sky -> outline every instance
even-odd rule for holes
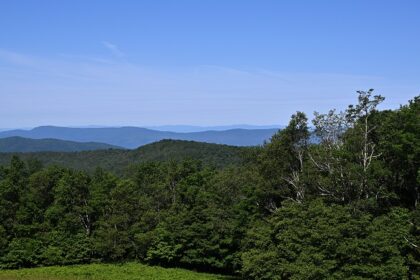
[[[33,127],[43,125],[75,126],[102,125],[106,126],[201,125],[251,124],[256,125],[286,124],[295,111],[305,111],[310,117],[314,110],[324,112],[332,108],[345,109],[347,105],[356,102],[356,91],[374,88],[376,93],[387,97],[381,108],[386,109],[397,108],[420,93],[420,1],[414,0],[335,0],[288,0],[176,0],[133,1],[71,0],[3,0],[0,6],[0,128]]]

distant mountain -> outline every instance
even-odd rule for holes
[[[181,125],[174,125],[152,126],[145,127],[145,128],[162,131],[179,132],[183,133],[196,132],[202,132],[211,130],[220,131],[235,129],[277,129],[284,128],[284,126],[276,125],[255,125],[240,124],[236,125],[232,125],[214,126],[203,126]]]
[[[61,140],[53,139],[30,139],[16,136],[0,139],[0,152],[30,152],[51,151],[68,152],[83,151],[109,149],[114,148],[112,149],[122,148],[120,147],[102,143],[90,142],[84,142],[86,143],[78,142]]]
[[[125,170],[132,164],[149,161],[181,160],[184,159],[195,159],[216,167],[222,167],[241,162],[242,156],[249,148],[189,141],[171,140],[163,140],[132,150],[115,149],[77,152],[48,152],[26,153],[0,153],[0,165],[5,165],[9,163],[13,155],[17,155],[25,161],[38,160],[45,165],[57,165],[65,167],[84,170],[92,172],[98,167],[121,174]]]
[[[75,128],[48,126],[42,126],[29,130],[13,130],[0,132],[0,138],[16,136],[37,139],[51,138],[71,141],[84,142],[100,142],[132,149],[137,147],[164,139],[183,140],[195,141],[240,146],[250,146],[263,144],[264,141],[269,139],[278,129],[277,128],[265,129],[233,129],[221,131],[214,130],[197,132],[183,133],[165,131],[161,131],[144,128],[134,127],[106,128]]]

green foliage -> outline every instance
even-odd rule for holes
[[[170,160],[181,161],[187,159],[195,159],[216,167],[223,167],[231,165],[236,165],[242,163],[242,154],[247,152],[251,148],[196,142],[192,141],[170,140],[163,140],[158,142],[146,145],[134,150],[113,149],[76,152],[44,152],[22,153],[0,153],[0,165],[7,165],[13,156],[18,155],[23,161],[31,161],[36,160],[45,166],[56,165],[69,168],[88,171],[92,173],[99,167],[107,171],[111,171],[120,175],[124,174],[130,165],[147,162],[165,161]]]
[[[231,274],[241,274],[248,279],[420,279],[420,216],[418,207],[420,174],[419,168],[419,97],[395,111],[377,111],[376,107],[382,99],[369,92],[359,92],[358,104],[341,113],[314,114],[316,141],[312,141],[306,117],[302,112],[293,115],[288,126],[277,133],[263,147],[243,148],[184,141],[164,141],[131,151],[113,150],[77,153],[62,153],[22,154],[25,161],[11,154],[8,166],[0,166],[0,268],[17,268],[50,265],[85,264],[95,262],[119,262],[135,260],[160,265]],[[109,269],[116,273],[112,266],[86,266],[86,274],[95,274],[88,268]],[[62,168],[48,163],[63,164]]]
[[[286,204],[272,215],[265,224],[258,223],[248,232],[243,255],[243,275],[253,279],[346,279],[350,278],[359,279],[408,279],[408,266],[404,256],[408,249],[408,244],[405,239],[409,234],[410,227],[408,211],[401,209],[394,209],[387,215],[375,218],[368,214],[355,212],[349,207],[335,205],[327,206],[320,200],[315,200],[307,204]]]
[[[420,178],[419,174],[420,158],[420,96],[417,96],[406,105],[395,111],[388,111],[380,112],[375,115],[375,121],[378,128],[375,136],[378,143],[378,147],[383,159],[384,164],[388,170],[387,178],[390,190],[398,195],[401,201],[405,206],[414,207],[419,203],[420,199],[420,190],[419,192]]]
[[[42,242],[31,238],[14,238],[8,245],[7,255],[6,253],[1,259],[2,263],[2,267],[9,268],[15,268],[35,266],[41,263],[42,247]]]
[[[124,280],[152,280],[154,279],[165,280],[226,280],[234,278],[219,275],[200,273],[179,269],[172,269],[155,267],[137,263],[126,263],[117,265],[105,264],[97,264],[70,266],[62,267],[62,266],[13,270],[0,270],[0,280],[74,280],[92,280],[96,279],[107,280],[113,280],[117,279]]]
[[[307,153],[310,133],[308,128],[306,115],[301,112],[297,112],[291,119],[287,127],[277,133],[271,138],[270,142],[265,144],[263,151],[260,155],[259,162],[260,171],[269,185],[271,193],[267,192],[266,205],[268,209],[276,208],[280,201],[286,198],[298,202],[302,202],[305,198],[307,186],[304,180],[304,164],[307,158]]]

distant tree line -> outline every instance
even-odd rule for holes
[[[199,160],[206,165],[221,168],[231,165],[236,165],[242,161],[242,154],[250,148],[192,141],[165,139],[149,144],[145,145],[133,150],[111,149],[71,152],[52,152],[48,151],[36,152],[17,152],[0,153],[0,165],[9,165],[12,157],[16,155],[22,160],[31,165],[38,165],[40,164],[44,166],[55,165],[72,169],[87,171],[91,176],[98,167],[106,171],[110,171],[118,176],[125,176],[132,163],[149,162],[160,162],[170,160],[180,161],[187,158]]]
[[[0,168],[0,267],[15,268],[48,265],[63,265],[96,262],[118,262],[133,260],[164,266],[177,266],[200,270],[233,274],[250,279],[420,279],[420,170],[420,95],[396,110],[378,111],[377,107],[384,99],[370,91],[358,92],[358,102],[343,112],[331,111],[325,114],[315,113],[312,130],[304,113],[298,112],[292,116],[288,126],[276,133],[268,143],[248,150],[242,162],[222,168],[207,165],[197,160],[174,160],[145,162],[132,166],[124,177],[99,168],[93,174],[56,166],[43,167],[33,162],[29,164],[14,156],[9,166]],[[317,141],[309,141],[316,133]]]

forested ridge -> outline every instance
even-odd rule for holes
[[[243,159],[242,155],[251,148],[245,147],[240,147],[217,144],[190,141],[165,139],[151,144],[145,145],[133,150],[119,149],[110,149],[90,151],[68,152],[47,152],[15,153],[0,153],[0,165],[8,165],[13,156],[17,156],[31,166],[41,165],[45,167],[56,165],[63,167],[86,171],[92,174],[98,167],[106,171],[110,171],[118,175],[123,175],[129,170],[131,165],[142,162],[175,160],[180,161],[186,159],[199,160],[206,165],[217,167],[222,167],[234,164],[239,164]]]
[[[332,110],[324,114],[316,113],[311,123],[303,112],[298,112],[292,116],[287,127],[279,131],[263,146],[242,150],[242,160],[236,160],[229,164],[212,164],[195,157],[189,158],[168,156],[136,163],[124,172],[116,172],[111,169],[96,168],[92,173],[77,167],[71,169],[57,165],[44,165],[39,161],[11,157],[9,165],[0,167],[0,267],[7,268],[78,264],[96,262],[122,262],[135,260],[156,265],[230,274],[247,279],[420,279],[420,212],[419,208],[420,158],[420,95],[396,110],[377,110],[383,98],[371,90],[358,92],[357,101],[343,112]],[[311,141],[310,125],[314,127],[318,142]],[[92,167],[100,166],[100,156],[89,162]]]
[[[69,152],[78,151],[87,151],[109,149],[122,149],[122,147],[115,146],[103,143],[91,142],[77,142],[54,139],[32,139],[20,137],[16,137],[0,138],[0,153],[21,152],[30,152],[53,151]]]

